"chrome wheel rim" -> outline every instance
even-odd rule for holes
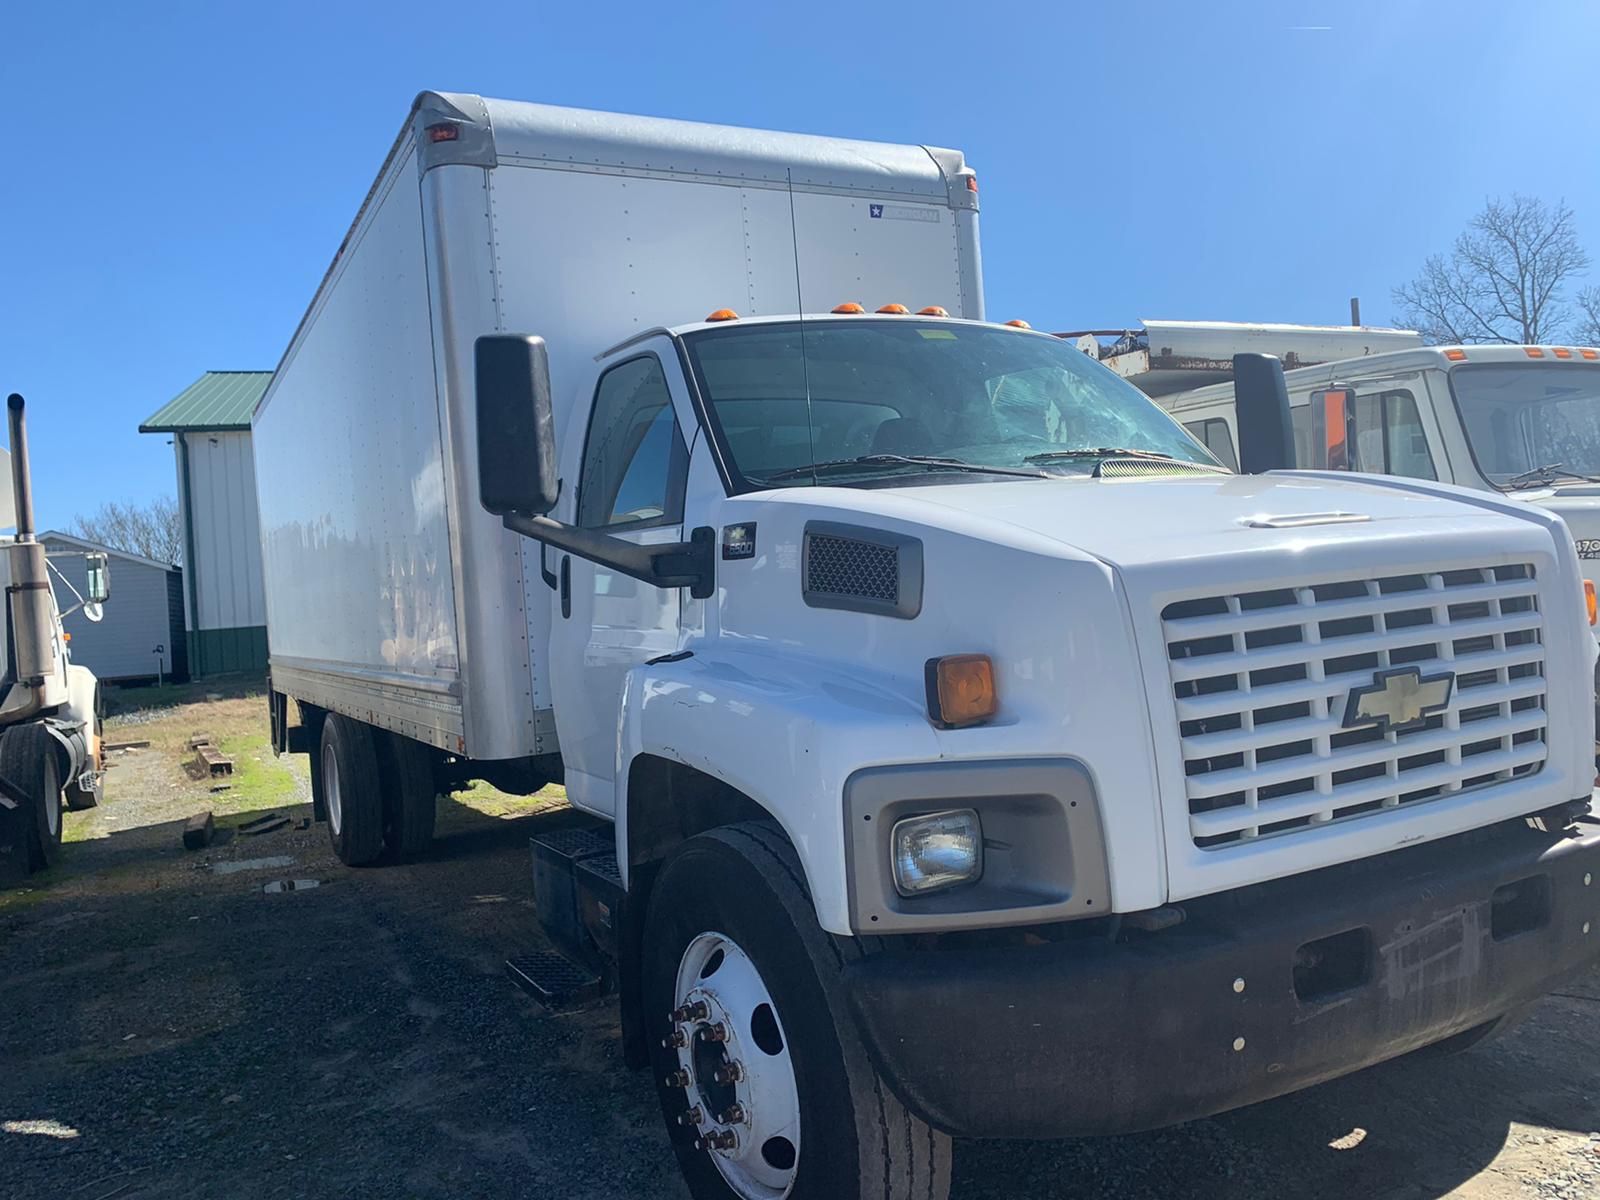
[[[327,744],[322,749],[322,777],[325,806],[332,833],[337,836],[342,832],[342,806],[336,756],[332,744]]]
[[[702,933],[685,948],[676,977],[670,1045],[675,1045],[679,1071],[671,1081],[685,1087],[689,1111],[685,1122],[696,1131],[696,1146],[710,1156],[727,1185],[743,1200],[778,1200],[791,1194],[796,1178],[801,1135],[798,1093],[788,1039],[774,1000],[754,963],[734,940],[721,933]]]

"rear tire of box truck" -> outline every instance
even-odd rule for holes
[[[329,714],[323,723],[320,748],[312,769],[320,773],[320,790],[323,795],[332,847],[338,858],[348,866],[362,866],[377,861],[384,849],[384,818],[374,731],[365,724],[338,714]]]
[[[63,799],[61,752],[56,741],[42,723],[34,722],[7,728],[0,736],[0,773],[29,797],[27,812],[15,811],[13,817],[21,822],[17,828],[26,846],[26,862],[30,871],[37,871],[54,864],[58,860],[62,843]]]
[[[385,855],[393,861],[409,861],[423,854],[431,843],[435,826],[437,796],[432,751],[415,740],[391,732],[375,731],[384,817]]]
[[[665,863],[649,897],[643,941],[643,1015],[663,1113],[690,1193],[698,1200],[777,1196],[862,1200],[944,1200],[950,1187],[951,1142],[905,1110],[873,1068],[848,1011],[840,982],[842,968],[865,953],[859,940],[832,936],[820,928],[797,856],[778,827],[766,822],[746,822],[709,831],[685,841]]]

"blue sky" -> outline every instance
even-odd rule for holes
[[[1516,190],[1572,204],[1590,250],[1600,262],[1600,156],[1594,152],[1594,47],[1600,43],[1600,7],[1589,3],[1142,3],[1120,17],[1117,4],[829,3],[662,4],[429,3],[113,4],[13,4],[0,35],[8,123],[0,185],[0,389],[29,395],[40,522],[60,526],[105,500],[143,501],[173,490],[174,468],[165,438],[136,434],[137,423],[205,370],[273,367],[418,90],[433,88],[694,119],[961,148],[980,175],[988,312],[1059,330],[1168,318],[1343,322],[1354,294],[1370,324],[1390,319],[1389,289],[1452,238],[1487,196]]]

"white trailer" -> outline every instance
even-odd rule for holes
[[[100,607],[109,597],[109,570],[104,553],[81,555],[89,588],[64,615],[57,603],[52,574],[72,593],[77,590],[49,561],[44,544],[35,536],[24,398],[12,393],[6,401],[10,451],[0,451],[0,526],[14,526],[14,534],[0,541],[0,583],[6,598],[5,620],[0,626],[4,671],[0,678],[0,887],[10,886],[56,861],[62,845],[62,808],[83,809],[98,804],[103,787],[99,684],[90,669],[71,662],[61,617],[82,610],[90,620],[100,620]]]
[[[1045,1137],[1154,1127],[1264,1099],[1445,1039],[1480,1038],[1598,954],[1600,828],[1590,813],[1592,640],[1574,551],[1559,521],[1535,510],[1424,483],[1298,472],[1238,478],[1128,383],[1055,337],[982,321],[975,178],[957,152],[741,130],[423,93],[258,406],[254,426],[267,590],[275,745],[311,751],[317,810],[347,863],[424,849],[440,779],[474,775],[525,788],[559,775],[595,827],[536,838],[533,885],[541,924],[561,951],[517,966],[554,1003],[578,990],[617,990],[628,1063],[653,1068],[678,1159],[695,1197],[937,1197],[948,1191],[951,1136]],[[1257,394],[1281,402],[1282,367],[1253,358]]]

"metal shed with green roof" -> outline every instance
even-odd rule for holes
[[[267,642],[261,552],[250,427],[251,413],[271,378],[271,371],[208,371],[139,425],[140,433],[170,434],[175,452],[184,545],[185,612],[189,670],[197,676],[266,670]]]

